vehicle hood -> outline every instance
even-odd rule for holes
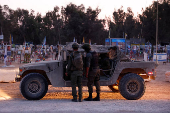
[[[48,71],[55,69],[53,68],[57,68],[55,67],[60,64],[61,61],[55,60],[51,60],[53,61],[44,61],[33,63],[26,64],[19,67],[21,69],[24,71],[25,70],[36,70],[34,69],[39,70],[44,70],[46,72],[50,72]]]

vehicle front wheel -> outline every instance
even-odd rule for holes
[[[127,75],[123,76],[119,83],[119,90],[122,96],[127,99],[130,100],[136,100],[140,98],[144,95],[145,91],[145,83],[143,79],[143,78],[138,75],[133,73],[128,73],[130,74],[125,74]]]
[[[43,75],[36,73],[29,73],[31,74],[27,74],[21,81],[20,86],[20,90],[22,94],[26,99],[31,100],[38,100],[44,97],[47,92],[48,88],[48,84],[46,79]]]

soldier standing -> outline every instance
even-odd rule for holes
[[[86,77],[88,78],[88,83],[87,83],[89,95],[89,97],[84,99],[84,100],[89,101],[100,101],[100,81],[99,83],[100,77],[100,70],[98,64],[98,55],[95,51],[93,52],[92,53],[91,48],[89,44],[85,44],[81,47],[85,50],[86,53],[85,66]],[[97,95],[96,97],[92,99],[93,87],[93,83],[94,83],[96,87],[96,91]]]
[[[73,53],[71,53],[68,63],[68,66],[65,74],[66,74],[67,77],[68,75],[68,71],[71,71],[71,77],[72,93],[73,98],[72,100],[73,102],[77,102],[77,95],[76,86],[78,86],[79,102],[82,102],[82,83],[83,67],[83,62],[81,53],[78,50],[79,46],[78,43],[74,43],[72,46],[73,50]]]

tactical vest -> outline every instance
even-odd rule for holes
[[[93,69],[97,69],[99,65],[98,66],[99,57],[97,53],[97,52],[94,51],[89,53],[93,54],[92,55],[92,57],[90,65],[90,69],[92,70]]]

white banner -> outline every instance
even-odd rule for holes
[[[147,54],[148,53],[144,52],[144,61],[147,61]]]
[[[160,61],[167,61],[167,53],[157,53],[157,60]],[[153,61],[156,61],[156,53],[154,53],[153,57]]]
[[[3,35],[0,35],[0,39],[3,39]]]
[[[27,50],[25,50],[25,53],[29,53],[29,51]]]

